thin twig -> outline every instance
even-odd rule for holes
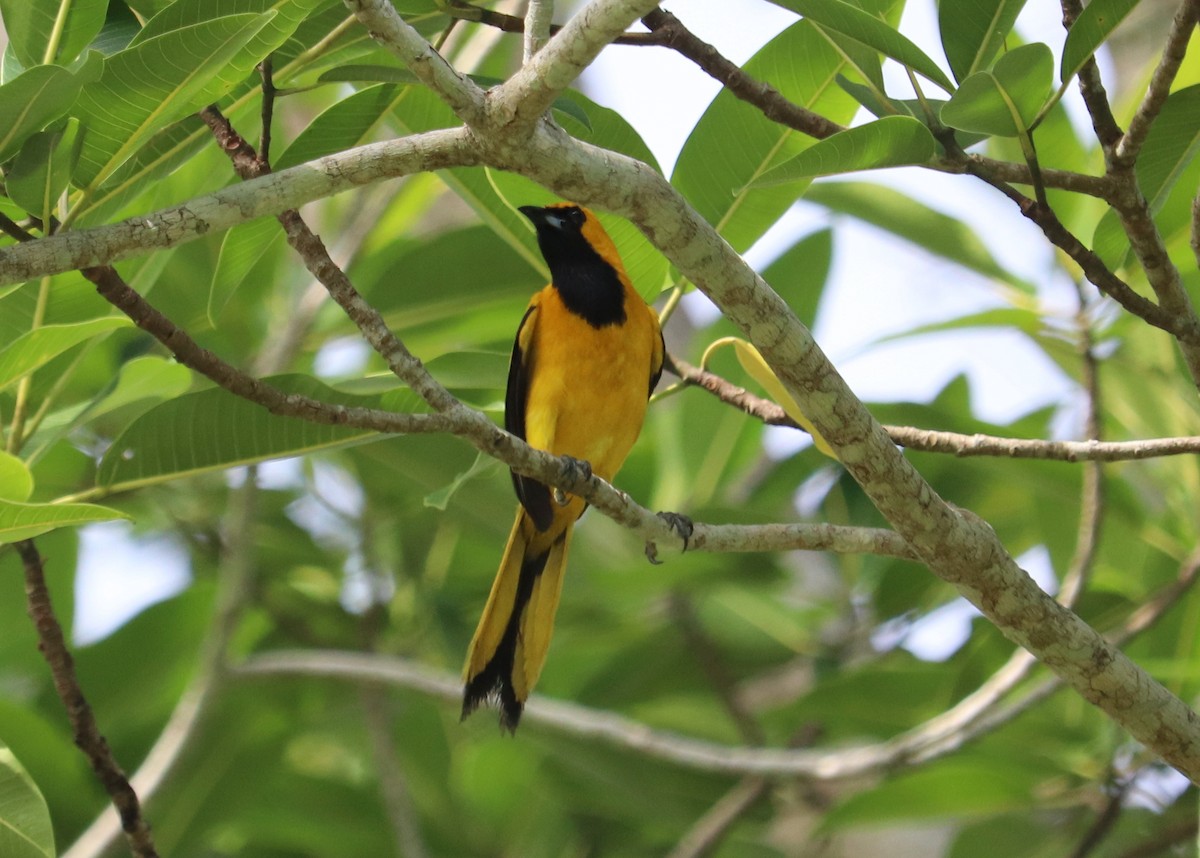
[[[272,59],[269,55],[259,65],[261,80],[262,101],[261,114],[261,131],[258,157],[263,165],[270,165],[270,151],[274,104],[277,92],[273,78],[273,66]]]
[[[714,47],[698,38],[672,14],[660,8],[645,15],[642,20],[663,46],[668,47],[689,59],[738,98],[757,107],[767,118],[818,139],[823,139],[844,130],[844,127],[787,99],[775,87],[749,76],[738,66],[726,58]]]
[[[509,33],[523,34],[526,28],[524,18],[483,8],[458,0],[451,0],[444,9],[453,19],[478,23]],[[653,33],[627,32],[615,39],[611,44],[642,46],[652,46],[661,44],[661,40]],[[550,24],[549,31],[550,36],[556,35],[563,28],[559,25]]]
[[[889,425],[884,428],[896,444],[914,451],[944,453],[962,457],[986,456],[1071,462],[1140,460],[1168,456],[1200,453],[1200,435],[1125,442],[1061,441],[1025,439],[977,434],[973,435],[912,427]],[[688,384],[695,385],[768,425],[787,427],[803,431],[776,403],[751,393],[708,370],[701,370],[674,356],[665,367]]]
[[[758,108],[767,118],[817,139],[823,139],[847,129],[823,116],[789,100],[774,87],[749,75],[715,48],[697,37],[671,13],[659,8],[642,18],[657,43],[676,51],[724,86],[732,95]],[[933,166],[941,172],[968,173],[969,169],[986,173],[998,181],[1034,184],[1034,177],[1028,165],[1001,161],[977,155],[969,155],[945,160]],[[1108,179],[1064,170],[1043,169],[1040,176],[1046,187],[1073,191],[1106,199],[1110,191]]]
[[[66,710],[75,743],[84,754],[120,816],[121,824],[133,854],[139,858],[158,858],[148,823],[144,817],[138,797],[111,751],[96,722],[95,716],[78,681],[73,659],[54,611],[44,574],[43,560],[32,539],[15,543],[15,548],[23,563],[28,611],[38,634],[39,648],[50,668],[54,686]]]
[[[319,401],[307,396],[285,392],[267,382],[248,375],[199,345],[127,284],[112,267],[83,269],[82,274],[95,285],[99,294],[128,316],[138,327],[154,336],[184,365],[204,375],[229,392],[259,405],[274,414],[295,417],[327,425],[352,426],[390,433],[447,432],[452,424],[448,418],[435,414],[402,414],[367,408],[350,407]]]
[[[1107,161],[1122,133],[1113,115],[1109,101],[1099,73],[1099,68],[1093,56],[1088,58],[1081,68],[1078,75],[1079,88],[1098,140],[1103,148]],[[1068,30],[1072,27],[1083,9],[1081,0],[1061,0],[1063,27]]]
[[[1052,210],[1025,196],[1005,182],[997,181],[985,172],[968,168],[972,173],[1002,193],[1016,204],[1021,214],[1040,228],[1047,239],[1071,258],[1081,269],[1089,281],[1129,312],[1150,324],[1174,335],[1188,352],[1200,343],[1200,323],[1193,314],[1179,314],[1142,296],[1112,272],[1094,251],[1087,247],[1065,227]]]

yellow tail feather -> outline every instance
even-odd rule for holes
[[[558,536],[550,540],[547,533],[538,532],[523,508],[518,508],[517,516],[487,602],[471,643],[464,673],[463,717],[469,714],[482,703],[494,700],[500,704],[500,724],[510,731],[515,730],[525,702],[536,683],[546,659],[560,595],[573,524],[571,519]]]

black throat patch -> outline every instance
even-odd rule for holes
[[[566,307],[595,328],[621,324],[627,319],[624,304],[624,290],[615,270],[588,246],[591,259],[574,259],[552,265],[552,282]]]

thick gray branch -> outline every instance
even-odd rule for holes
[[[466,129],[436,131],[359,147],[256,179],[162,210],[106,226],[66,232],[0,250],[0,285],[22,282],[37,277],[108,264],[159,249],[172,247],[259,217],[268,216],[375,181],[444,168],[479,163]]]

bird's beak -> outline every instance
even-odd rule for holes
[[[566,221],[552,208],[548,208],[532,206],[521,206],[518,210],[530,220],[538,230],[544,227],[549,227],[561,231]]]

